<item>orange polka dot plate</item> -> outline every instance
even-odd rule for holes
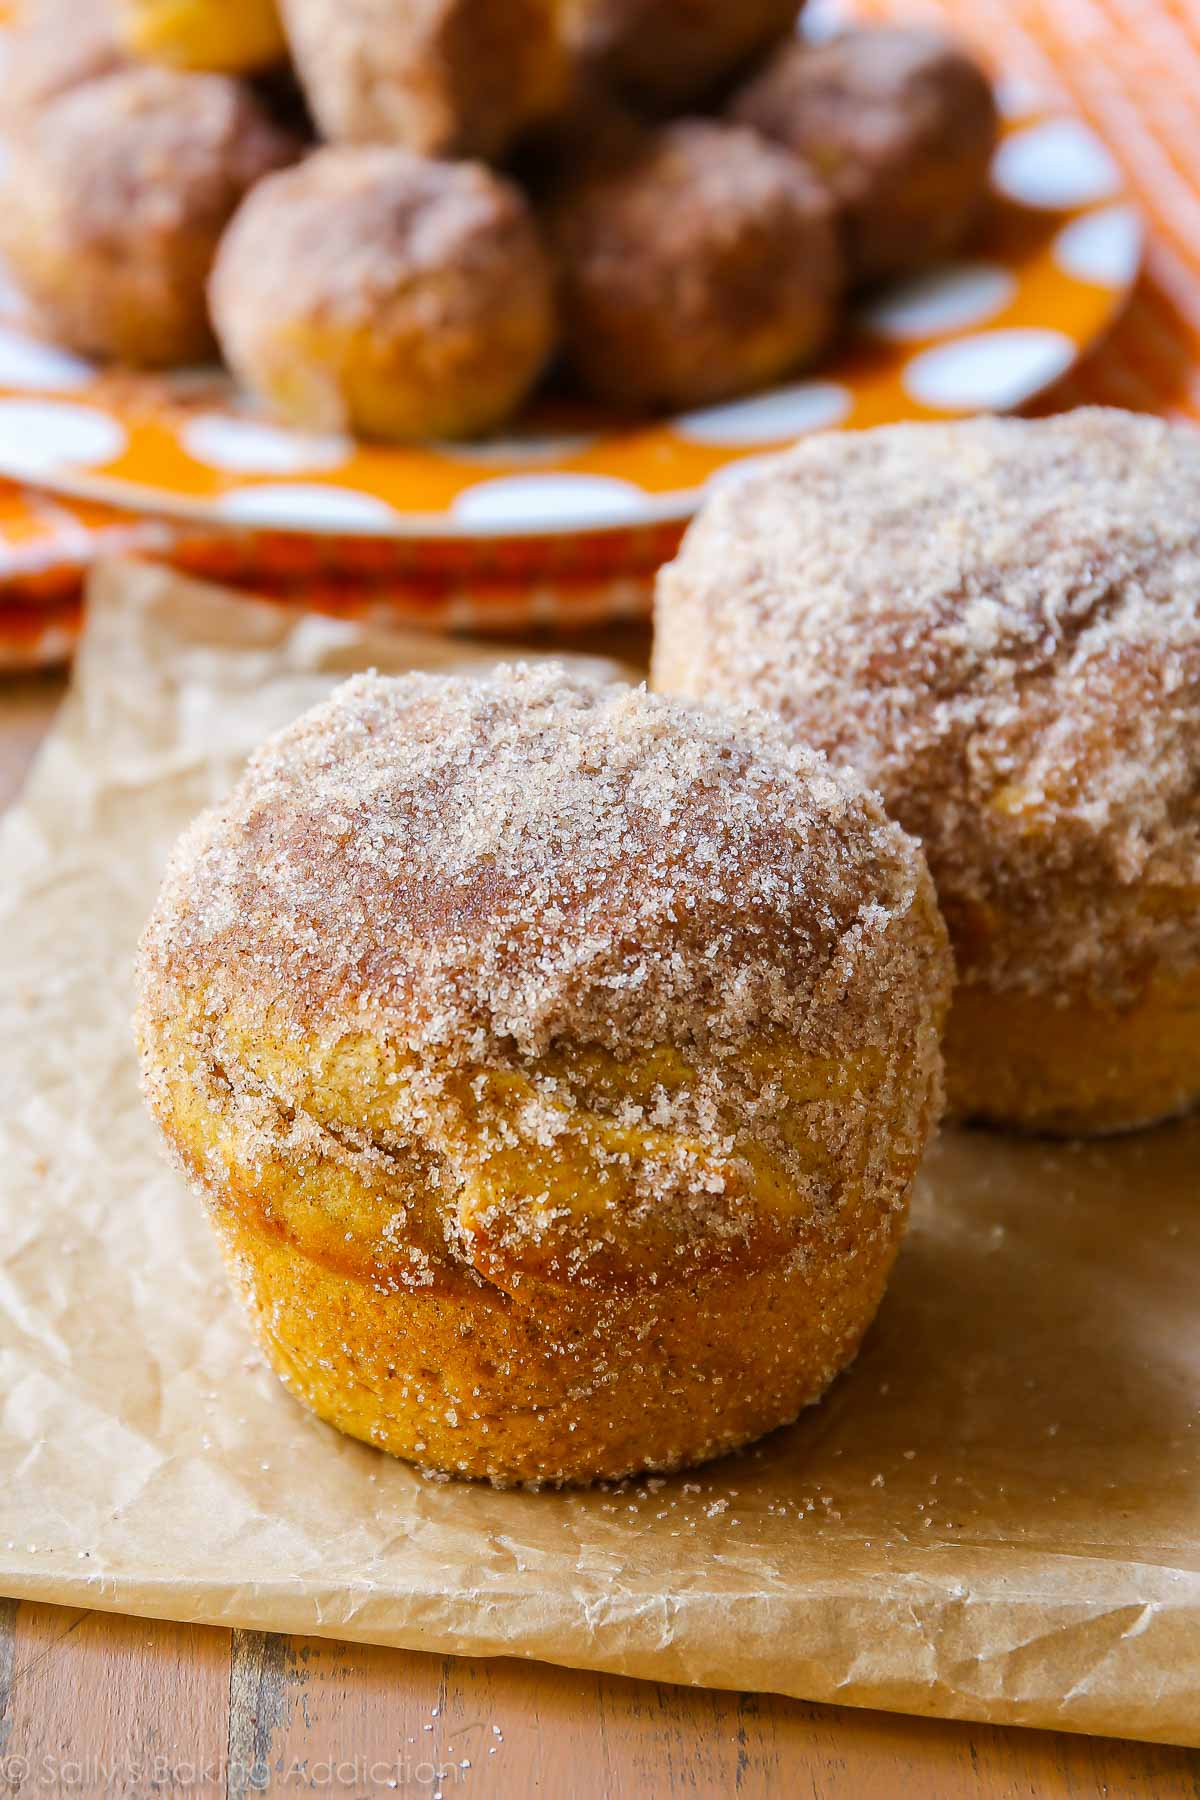
[[[165,379],[99,369],[29,335],[16,292],[0,287],[0,473],[64,493],[228,533],[420,544],[445,563],[508,543],[517,572],[559,558],[578,565],[581,539],[593,572],[599,540],[613,534],[611,566],[647,568],[698,504],[707,486],[807,431],[1020,408],[1064,376],[1113,324],[1137,278],[1142,232],[1115,161],[1087,125],[1001,86],[1005,123],[993,170],[993,200],[986,225],[963,259],[878,294],[855,310],[840,341],[819,369],[802,379],[744,399],[664,419],[631,422],[552,393],[538,401],[507,435],[476,444],[388,447],[285,430],[256,412],[218,371],[193,371]]]

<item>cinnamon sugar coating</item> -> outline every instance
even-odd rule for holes
[[[953,934],[962,980],[1032,994],[1084,993],[1102,1005],[1130,1000],[1156,968],[1195,969],[1200,951],[1200,432],[1141,416],[1091,408],[1041,421],[978,419],[955,424],[906,425],[808,440],[709,504],[659,582],[654,683],[663,691],[762,704],[784,721],[796,740],[819,746],[878,788],[893,815],[923,840]]]
[[[714,90],[731,79],[793,29],[801,5],[797,0],[626,0],[561,0],[566,36],[581,61],[640,105],[669,112],[711,99]]]
[[[997,113],[988,77],[960,44],[925,30],[875,27],[844,32],[822,43],[786,42],[730,101],[729,116],[793,150],[826,185],[836,202],[845,255],[852,279],[864,283],[912,272],[950,253],[965,237],[981,210],[997,133]]]
[[[6,54],[0,90],[0,103],[7,115],[34,108],[77,86],[125,67],[127,58],[118,40],[114,0],[24,0],[5,42]]]
[[[395,1036],[410,1049],[461,1056],[538,1056],[563,1035],[625,1054],[666,1042],[737,1049],[752,1032],[811,1032],[814,993],[846,956],[884,954],[887,922],[910,908],[925,876],[921,858],[868,792],[748,713],[728,720],[621,687],[601,686],[554,666],[517,668],[479,679],[357,677],[258,752],[231,801],[196,824],[179,846],[145,947],[149,967],[211,981],[239,1005],[310,1030],[346,1021]]]
[[[585,382],[600,398],[618,405],[649,408],[700,405],[763,385],[815,357],[832,333],[842,270],[829,199],[820,184],[791,155],[747,130],[705,119],[684,119],[628,139],[618,133],[612,155],[591,163],[564,183],[547,214],[560,265],[566,353]]]
[[[38,315],[56,340],[85,354],[116,358],[135,365],[162,365],[198,360],[212,349],[205,286],[220,236],[247,189],[298,154],[294,139],[274,125],[249,88],[223,76],[132,66],[72,88],[21,118],[11,137],[0,216],[0,242]]]
[[[221,245],[211,284],[213,317],[225,356],[240,378],[294,424],[392,439],[469,436],[487,430],[512,412],[532,387],[553,349],[556,327],[551,271],[529,207],[517,186],[481,164],[434,161],[397,148],[361,146],[322,149],[257,187],[241,207]]]
[[[394,144],[427,155],[499,158],[523,130],[547,116],[563,98],[568,73],[557,21],[558,0],[397,0],[281,0],[281,9],[297,70],[322,133],[330,142]]]
[[[950,982],[945,937],[922,856],[868,793],[755,714],[714,715],[547,666],[466,678],[360,676],[264,747],[227,803],[199,820],[178,846],[140,952],[139,1034],[150,1106],[202,1192],[268,1352],[297,1393],[326,1418],[399,1454],[492,1479],[580,1479],[701,1459],[796,1415],[851,1357],[879,1299],[903,1227],[912,1177],[940,1106],[939,1032]]]

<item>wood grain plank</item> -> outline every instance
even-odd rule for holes
[[[8,1739],[0,1771],[14,1795],[58,1793],[93,1794],[217,1795],[224,1792],[230,1697],[230,1633],[224,1631],[22,1603],[16,1613],[7,1716]]]
[[[0,1759],[4,1756],[7,1747],[10,1729],[9,1700],[11,1690],[16,1617],[18,1603],[12,1599],[0,1599]]]
[[[287,1668],[293,1656],[290,1639],[257,1632],[234,1631],[232,1644],[227,1752],[228,1770],[226,1788],[227,1800],[245,1800],[246,1795],[261,1792],[272,1783],[271,1755],[275,1738],[288,1727],[296,1697],[296,1685],[287,1679]]]
[[[999,1800],[1018,1795],[1083,1800],[1107,1794],[1193,1800],[1200,1794],[1200,1756],[1188,1751],[1049,1733],[994,1729],[804,1704],[769,1695],[742,1695],[664,1686],[505,1660],[470,1661],[292,1638],[270,1664],[270,1691],[253,1741],[254,1755],[268,1763],[273,1786],[325,1785],[383,1794],[390,1785],[496,1800],[526,1800],[533,1794],[568,1800],[645,1800],[645,1796],[688,1796],[688,1800],[775,1800],[782,1795],[811,1795],[816,1800],[889,1800],[912,1794],[924,1800]]]

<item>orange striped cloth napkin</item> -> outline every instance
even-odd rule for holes
[[[1060,97],[1093,125],[1123,169],[1147,223],[1148,248],[1143,274],[1124,316],[1105,344],[1031,410],[1040,412],[1096,403],[1200,418],[1200,4],[1182,0],[856,0],[855,15],[864,19],[921,22],[964,37],[994,68],[1050,97]]]
[[[1105,344],[1036,405],[1040,412],[1091,402],[1200,417],[1200,0],[942,0],[854,0],[853,17],[935,25],[970,40],[992,67],[1050,97],[1059,97],[1093,124],[1123,168],[1150,228],[1146,267],[1125,316]],[[335,545],[310,575],[291,564],[282,583],[267,545],[258,564],[253,539],[235,551],[212,540],[181,546],[164,524],[63,501],[0,482],[0,668],[53,661],[67,654],[77,628],[81,577],[99,554],[135,550],[164,555],[261,591],[344,611],[391,613],[448,626],[478,623],[440,609],[406,579],[389,580],[385,571],[337,568]],[[577,619],[594,619],[611,610],[636,610],[649,584],[645,561],[641,573],[621,578],[611,566],[596,573],[566,572],[567,606]],[[501,605],[489,610],[500,625],[513,624]],[[824,0],[811,0],[810,11],[828,15]]]

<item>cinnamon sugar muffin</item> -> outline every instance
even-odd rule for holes
[[[128,61],[118,40],[113,0],[25,0],[6,38],[0,103],[6,116],[35,108],[85,82],[114,72]]]
[[[789,43],[732,99],[730,116],[792,149],[828,185],[837,205],[847,265],[854,282],[870,282],[914,272],[955,250],[975,223],[986,194],[988,171],[997,136],[997,112],[988,77],[960,45],[923,30],[872,28],[846,32],[821,44]]]
[[[221,247],[211,286],[212,314],[226,359],[237,375],[291,423],[388,439],[451,438],[481,433],[516,409],[536,381],[554,346],[556,325],[551,275],[528,205],[515,185],[480,165],[437,162],[397,149],[353,147],[321,150],[296,167],[260,183],[241,208]]]
[[[246,75],[281,61],[287,50],[277,0],[108,0],[116,8],[121,41],[129,54],[183,68]]]
[[[649,409],[697,406],[752,390],[809,361],[824,347],[833,330],[842,272],[828,197],[795,159],[749,132],[710,120],[681,120],[639,136],[636,143],[567,184],[547,212],[559,263],[567,356],[586,385],[601,399],[620,406]]]
[[[169,365],[199,360],[213,348],[204,289],[219,238],[241,197],[260,177],[295,155],[293,140],[273,124],[250,91],[223,76],[182,73],[148,66],[125,69],[74,88],[23,117],[12,133],[0,212],[0,244],[47,334],[78,352],[138,365]]]
[[[796,740],[820,746],[879,790],[893,816],[923,840],[957,956],[960,980],[945,1040],[950,1103],[960,1114],[1033,1129],[1076,1134],[1121,1130],[1179,1112],[1200,1099],[1200,433],[1147,417],[1090,409],[1041,421],[978,419],[957,424],[900,426],[808,441],[709,504],[659,583],[654,684],[669,693],[760,703],[781,717]]]
[[[138,1033],[150,1107],[201,1192],[264,1350],[294,1395],[342,1430],[431,1468],[497,1481],[581,1481],[708,1459],[796,1416],[853,1356],[881,1296],[905,1222],[911,1180],[940,1105],[939,1029],[950,981],[945,936],[922,855],[865,790],[756,715],[714,715],[547,665],[469,678],[359,676],[260,750],[233,796],[180,841],[140,950]]]
[[[557,21],[558,0],[421,0],[421,4],[396,4],[396,0],[280,0],[296,67],[322,134],[332,142],[396,144],[427,155],[497,158],[523,130],[552,112],[564,95],[568,67]]]
[[[636,103],[669,113],[710,98],[711,94],[792,30],[801,7],[797,0],[655,0],[562,0],[565,32],[571,47],[584,64]]]

